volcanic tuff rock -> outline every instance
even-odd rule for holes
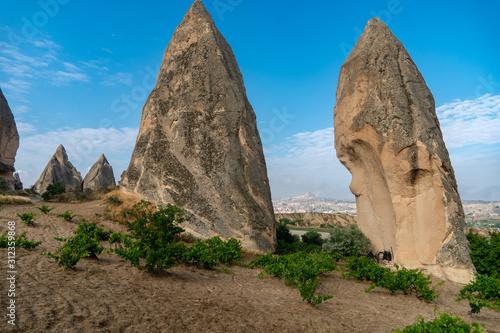
[[[182,225],[187,231],[197,237],[206,238],[220,235],[224,240],[233,237],[241,240],[243,247],[263,252],[273,252],[275,244],[275,221],[263,150],[256,124],[255,114],[247,98],[242,76],[231,48],[217,29],[201,1],[196,0],[176,30],[165,52],[156,84],[144,107],[138,136],[129,167],[122,175],[121,186],[160,203],[182,204],[189,220]]]
[[[392,251],[395,262],[410,267],[424,267],[437,276],[461,283],[468,283],[473,276],[475,269],[470,259],[467,239],[464,234],[466,227],[464,214],[451,162],[445,146],[436,113],[434,99],[417,67],[402,44],[377,17],[369,21],[364,31],[342,67],[338,84],[334,114],[335,144],[338,158],[352,174],[351,190],[356,196],[358,225],[371,240],[375,251]]]
[[[112,186],[116,186],[113,170],[111,166],[104,155],[103,153],[99,158],[94,164],[89,171],[85,177],[83,181],[83,189],[99,189],[106,188]]]
[[[81,190],[82,184],[82,179],[81,175],[71,163],[68,159],[65,149],[62,145],[59,145],[54,154],[43,171],[39,179],[34,184],[36,190],[40,193],[44,193],[48,185],[58,182],[67,189]]]
[[[22,190],[23,188],[23,184],[21,180],[18,172],[16,172],[13,174],[14,182],[14,189],[18,190]]]
[[[15,170],[14,165],[16,153],[19,146],[19,137],[14,117],[6,99],[3,94],[2,90],[0,88],[0,178],[7,182],[8,189],[14,189],[14,182],[13,173]]]

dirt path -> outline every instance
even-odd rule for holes
[[[4,316],[8,300],[6,279],[2,277],[0,284],[1,321],[0,332],[293,332],[389,332],[413,323],[419,313],[427,319],[433,318],[434,309],[448,310],[470,322],[466,302],[452,302],[460,286],[449,282],[435,288],[442,295],[430,304],[410,295],[392,294],[384,290],[377,289],[369,293],[365,292],[366,285],[342,278],[340,272],[325,274],[318,292],[335,296],[316,308],[302,302],[299,293],[276,278],[258,279],[259,269],[253,270],[236,266],[231,268],[231,274],[225,274],[220,269],[206,270],[189,267],[176,267],[160,274],[152,274],[138,270],[114,255],[100,255],[99,260],[91,259],[80,260],[75,270],[64,270],[57,266],[51,258],[39,254],[46,251],[53,251],[60,245],[53,237],[69,237],[77,226],[54,216],[68,210],[83,215],[87,221],[96,221],[113,230],[125,230],[122,225],[106,220],[103,205],[97,201],[80,204],[49,204],[56,209],[47,216],[37,217],[35,227],[27,227],[16,218],[16,213],[29,212],[38,213],[34,205],[20,206],[6,206],[0,213],[0,233],[6,232],[6,221],[17,220],[17,233],[28,231],[28,237],[43,241],[42,245],[34,250],[17,250],[17,270],[20,274],[17,284],[16,295],[17,327],[11,327]],[[484,310],[471,319],[487,324],[487,332],[500,332],[500,313]],[[0,249],[1,269],[6,275],[7,249]],[[247,262],[254,257],[245,256]]]

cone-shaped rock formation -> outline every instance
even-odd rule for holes
[[[0,90],[0,179],[3,179],[7,184],[7,189],[14,189],[14,181],[13,174],[15,170],[14,166],[15,158],[19,144],[19,137],[13,114],[1,89]]]
[[[473,276],[475,269],[470,259],[467,239],[464,234],[466,227],[464,214],[451,162],[445,146],[436,113],[434,99],[422,76],[403,45],[379,19],[375,18],[369,21],[364,31],[342,67],[338,84],[334,114],[335,142],[338,157],[352,174],[351,191],[356,195],[358,225],[372,241],[375,252],[392,251],[395,262],[410,267],[424,267],[436,275],[456,282],[467,283]]]
[[[257,130],[255,114],[247,98],[242,76],[231,48],[217,29],[210,15],[201,2],[196,0],[176,30],[165,53],[156,84],[143,109],[139,133],[129,167],[122,175],[121,186],[160,203],[182,204],[189,220],[182,225],[191,234],[204,238],[220,235],[224,240],[233,237],[241,240],[243,247],[263,252],[273,252],[275,243],[275,222],[267,173],[260,136]]]
[[[103,153],[99,158],[94,164],[89,171],[85,177],[83,181],[83,189],[101,189],[116,185],[112,167],[111,166],[104,155]]]
[[[81,175],[71,163],[68,159],[65,149],[62,145],[59,145],[54,154],[43,171],[39,179],[34,184],[35,188],[39,193],[43,193],[49,184],[59,183],[67,189],[81,190],[82,184],[82,179]]]

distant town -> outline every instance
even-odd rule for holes
[[[318,197],[313,193],[307,192],[305,195],[293,197],[273,200],[273,204],[275,213],[303,213],[307,212],[330,213],[341,213],[353,216],[356,216],[356,205],[355,200],[341,200],[322,197]],[[462,202],[468,226],[477,226],[495,228],[500,228],[500,201],[469,201],[465,200]]]

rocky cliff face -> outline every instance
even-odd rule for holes
[[[40,193],[44,193],[48,185],[58,182],[67,189],[82,190],[82,179],[81,175],[71,163],[68,159],[65,149],[62,145],[59,145],[54,154],[43,171],[39,179],[34,184],[36,190]]]
[[[112,167],[111,166],[104,155],[103,153],[99,158],[94,164],[89,171],[85,177],[83,181],[83,189],[101,189],[116,185]]]
[[[379,19],[375,18],[369,21],[363,33],[342,67],[339,80],[334,113],[335,145],[338,157],[352,174],[351,190],[356,196],[358,225],[372,241],[375,251],[393,251],[395,262],[410,267],[425,267],[436,275],[456,282],[467,283],[473,276],[475,270],[469,256],[468,244],[464,232],[466,228],[463,210],[454,174],[435,111],[434,99],[421,74],[403,45]]]
[[[0,88],[0,179],[3,179],[7,184],[7,189],[14,189],[14,181],[13,174],[15,170],[14,166],[15,158],[19,144],[19,137],[14,117],[6,99],[3,94],[2,90]]]
[[[122,175],[121,186],[157,202],[182,204],[189,219],[183,226],[189,232],[198,237],[206,238],[218,235],[225,239],[232,237],[239,239],[245,248],[266,252],[273,252],[275,243],[275,222],[265,161],[254,112],[247,98],[242,76],[231,48],[217,29],[201,1],[196,0],[176,30],[166,50],[156,84],[143,109],[139,133],[129,167]]]

